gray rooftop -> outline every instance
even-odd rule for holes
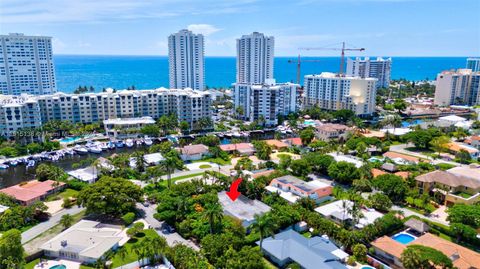
[[[225,191],[223,191],[218,194],[219,201],[222,206],[225,213],[241,220],[250,221],[254,220],[254,214],[262,215],[272,209],[267,205],[257,200],[251,200],[241,194],[235,201],[232,201]]]
[[[286,175],[275,179],[280,182],[280,183],[292,185],[292,186],[297,187],[297,188],[306,192],[312,192],[318,189],[318,185],[317,187],[310,184],[296,177],[290,175]]]
[[[40,249],[57,252],[61,250],[67,250],[71,252],[76,252],[80,256],[82,256],[97,259],[103,256],[103,254],[112,248],[123,238],[121,234],[122,230],[119,228],[107,227],[103,227],[101,223],[94,221],[82,220],[42,245]]]
[[[276,234],[275,237],[269,237],[263,240],[262,249],[281,261],[288,259],[290,259],[296,262],[306,269],[316,269],[320,268],[325,269],[346,269],[347,267],[340,262],[340,258],[333,253],[342,254],[344,253],[327,239],[317,236],[310,238],[305,237],[291,229]]]

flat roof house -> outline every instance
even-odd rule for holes
[[[266,256],[280,267],[282,267],[289,263],[294,262],[298,263],[302,268],[309,269],[316,269],[320,268],[325,269],[346,269],[347,267],[342,263],[349,255],[340,249],[327,239],[322,237],[317,236],[310,238],[306,238],[292,229],[288,229],[275,235],[274,237],[269,237],[264,239],[262,245],[262,251]]]
[[[423,160],[420,159],[420,158],[404,154],[398,153],[399,152],[388,151],[383,154],[383,157],[388,158],[395,162],[397,164],[416,164]]]
[[[122,228],[104,224],[94,221],[82,220],[53,238],[45,243],[40,247],[44,252],[47,257],[62,258],[78,261],[84,263],[93,263],[102,257],[107,251],[116,249],[119,245],[119,242],[127,236],[122,235]]]
[[[372,242],[372,245],[375,250],[375,254],[391,265],[394,265],[398,267],[403,268],[400,258],[402,253],[407,246],[412,245],[421,245],[433,248],[443,253],[452,260],[454,267],[460,269],[470,269],[477,268],[480,263],[480,254],[474,251],[454,243],[441,238],[429,233],[425,233],[425,234],[406,244],[399,243],[390,237],[386,236],[379,238]]]
[[[23,205],[29,205],[37,201],[43,200],[45,198],[49,195],[54,193],[64,188],[66,183],[51,180],[41,181],[34,180],[26,183],[23,183],[2,189],[0,191],[1,192],[10,196]]]
[[[446,171],[437,170],[416,177],[415,179],[418,187],[421,193],[438,192],[444,196],[445,204],[448,205],[459,203],[468,204],[472,204],[480,200],[480,177],[475,176],[480,174],[480,168],[453,168]],[[470,176],[466,175],[467,172]]]
[[[277,193],[283,198],[292,203],[303,197],[308,197],[318,202],[321,202],[329,198],[332,192],[333,188],[332,186],[316,180],[306,182],[296,177],[290,175],[286,175],[278,178],[273,179],[268,186],[264,188],[268,190],[268,191]]]
[[[339,200],[316,208],[315,207],[315,211],[319,213],[323,216],[331,219],[339,223],[352,221],[352,215],[347,211],[353,206],[353,202],[346,200]],[[355,225],[356,229],[361,229],[370,224],[372,224],[378,219],[385,215],[373,209],[368,209],[362,208],[361,211],[363,215]]]
[[[103,121],[103,122],[107,136],[117,138],[136,137],[140,134],[139,132],[141,128],[147,125],[155,124],[155,120],[149,116],[133,118],[117,118],[107,119]],[[138,130],[138,132],[132,132],[128,130]]]
[[[269,206],[257,200],[251,200],[241,194],[235,201],[232,201],[225,191],[223,191],[218,194],[219,201],[223,208],[225,214],[239,219],[244,227],[247,227],[254,222],[254,217],[257,213],[257,215],[262,215],[271,210]]]
[[[209,154],[209,149],[206,145],[200,144],[197,144],[193,145],[188,145],[183,147],[179,149],[180,153],[180,156],[183,161],[188,161],[199,160],[203,158]]]

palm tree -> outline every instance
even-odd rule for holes
[[[60,224],[66,229],[70,227],[73,223],[74,219],[72,218],[74,217],[69,214],[66,214],[62,216],[60,220]]]
[[[144,153],[140,151],[136,151],[133,153],[133,157],[135,160],[136,168],[138,172],[144,172],[145,170],[145,162]]]
[[[264,237],[270,236],[274,237],[274,221],[272,217],[267,213],[268,214],[261,215],[255,214],[254,218],[254,222],[248,227],[251,229],[259,233],[260,235],[260,249],[262,249],[262,245]]]
[[[126,247],[122,247],[118,249],[116,254],[117,254],[121,261],[123,262],[128,254],[128,249]]]
[[[210,203],[206,204],[203,213],[204,218],[208,220],[210,225],[210,233],[213,234],[215,225],[215,220],[217,220],[221,221],[223,217],[223,210],[221,206],[218,202]]]
[[[165,156],[165,160],[161,161],[159,165],[167,174],[167,178],[168,188],[170,188],[172,183],[171,180],[171,176],[175,169],[179,167],[177,158],[170,156]]]

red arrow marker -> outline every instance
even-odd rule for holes
[[[238,187],[241,182],[242,182],[242,178],[237,178],[232,184],[230,188],[230,191],[227,191],[226,193],[230,198],[233,202],[234,201],[242,194],[238,191]]]

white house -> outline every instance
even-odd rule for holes
[[[198,144],[194,145],[189,145],[179,149],[181,154],[180,155],[181,159],[184,161],[188,161],[199,160],[205,157],[209,154],[209,148],[206,146],[202,144]]]

